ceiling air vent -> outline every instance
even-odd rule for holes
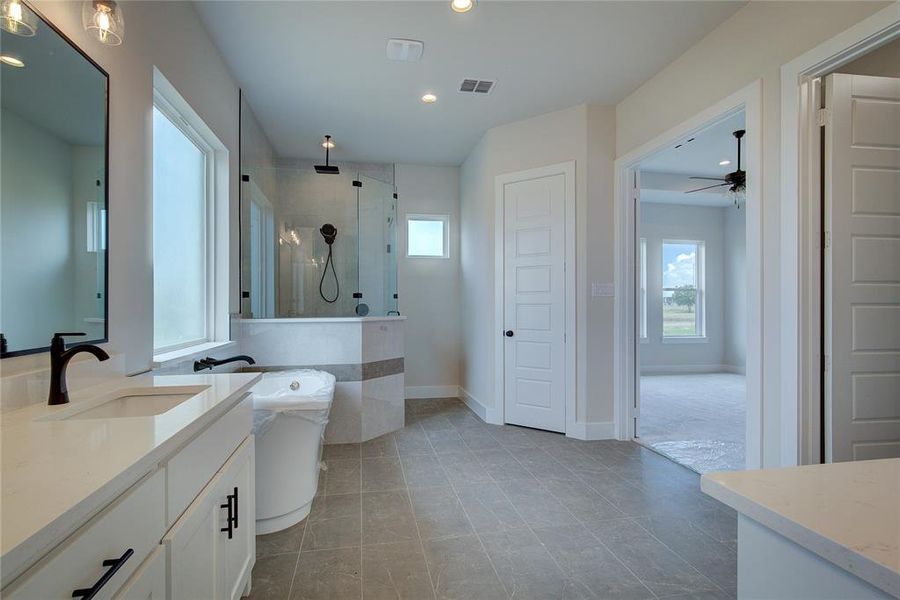
[[[421,61],[424,50],[424,43],[417,40],[392,38],[387,40],[386,53],[389,60],[405,62],[417,62]]]
[[[459,88],[459,92],[464,93],[470,93],[484,95],[489,94],[493,89],[496,82],[488,80],[482,80],[470,78],[467,78],[462,81]]]

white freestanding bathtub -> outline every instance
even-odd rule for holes
[[[256,449],[255,475],[256,483],[256,529],[258,534],[272,533],[290,527],[308,516],[317,487],[323,436],[334,394],[335,378],[332,374],[313,370],[293,370],[267,373],[252,389],[254,408],[254,429]]]

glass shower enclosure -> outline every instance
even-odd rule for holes
[[[242,317],[247,318],[286,318],[380,316],[397,314],[397,206],[393,183],[393,168],[389,165],[359,166],[342,163],[340,175],[316,173],[312,160],[274,160],[273,165],[242,168],[241,197],[241,273]]]

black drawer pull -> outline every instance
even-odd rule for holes
[[[234,500],[234,509],[233,524],[235,530],[239,527],[239,512],[238,507],[239,491],[237,486],[235,486],[233,494]]]
[[[102,562],[102,567],[109,567],[99,580],[90,588],[77,589],[72,592],[72,597],[87,600],[93,599],[104,586],[117,572],[134,553],[133,549],[129,548],[122,556],[116,559],[107,559]]]
[[[232,539],[233,535],[234,521],[234,511],[233,502],[234,496],[230,494],[227,497],[227,503],[220,505],[220,508],[225,508],[228,512],[227,521],[226,519],[227,526],[219,529],[222,532],[227,532],[228,539]]]

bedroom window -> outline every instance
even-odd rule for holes
[[[704,241],[664,240],[662,246],[662,302],[663,338],[672,340],[705,337],[705,283],[704,279],[705,251]]]

